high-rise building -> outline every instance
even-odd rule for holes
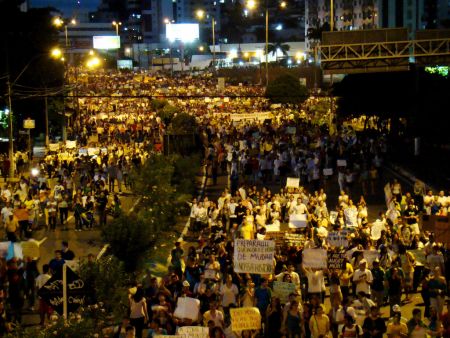
[[[410,34],[410,38],[413,38],[415,31],[424,29],[435,28],[441,28],[442,24],[450,18],[450,0],[334,0],[334,30],[354,30],[383,28],[406,27]],[[307,35],[308,31],[324,25],[330,24],[330,5],[332,1],[328,0],[306,0],[305,7],[305,34]],[[308,49],[312,47],[310,39],[306,39]]]

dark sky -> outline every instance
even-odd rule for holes
[[[94,11],[98,6],[101,0],[29,0],[30,7],[53,7],[60,10],[64,13],[64,16],[72,16],[77,9],[83,10]]]

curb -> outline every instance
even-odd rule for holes
[[[203,170],[202,182],[199,196],[204,197],[205,192],[206,188],[206,184],[208,179],[206,173],[206,166],[203,166],[202,172]],[[178,237],[177,242],[183,243],[184,241],[184,237],[187,233],[189,229],[190,223],[190,219],[188,216],[188,219],[179,238]],[[168,266],[170,266],[171,256],[169,253],[166,264]],[[172,250],[176,247],[174,246],[173,245]]]

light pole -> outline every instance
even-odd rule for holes
[[[213,67],[214,72],[215,70],[216,51],[215,35],[215,23],[216,25],[215,19],[213,16],[211,20],[212,30],[212,34],[213,52],[213,62],[212,60]],[[200,9],[196,11],[196,17],[200,20],[202,20],[205,16],[205,11]]]
[[[119,26],[120,26],[123,24],[120,22],[113,21],[112,24],[114,27],[115,25],[116,32],[116,36],[120,35],[119,34]]]
[[[43,53],[34,56],[25,66],[21,71],[17,77],[11,82],[9,74],[7,77],[7,99],[9,111],[8,120],[9,125],[8,130],[9,143],[8,152],[8,157],[10,162],[9,171],[9,177],[13,179],[15,172],[14,147],[13,130],[13,119],[12,96],[12,88],[17,82],[33,62],[38,58],[49,54]],[[62,51],[56,48],[49,53],[52,58],[62,58]],[[48,136],[48,126],[46,126],[46,132]],[[47,120],[47,114],[46,116],[46,122]]]
[[[266,85],[267,88],[269,80],[268,61],[268,56],[269,34],[269,13],[268,0],[265,0],[265,65]],[[256,1],[254,0],[248,0],[246,7],[250,10],[254,9],[256,6]],[[285,1],[281,1],[278,6],[282,9],[285,9],[287,7],[287,3]]]
[[[334,29],[334,0],[330,0],[330,31],[332,32]]]

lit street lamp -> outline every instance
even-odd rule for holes
[[[116,30],[116,34],[118,37],[119,33],[119,26],[120,26],[123,24],[120,22],[113,21],[112,23],[113,27],[114,25]]]
[[[213,69],[215,72],[216,65],[215,67],[216,53],[215,32],[215,19],[213,16],[211,20],[212,28],[212,34],[213,52]],[[203,19],[205,16],[205,11],[201,9],[200,9],[196,11],[196,16],[199,20],[203,20]]]
[[[65,47],[67,48],[69,47],[68,32],[68,25],[70,24],[74,26],[78,23],[77,22],[75,19],[72,19],[66,22],[62,19],[58,17],[57,17],[53,19],[53,25],[59,28],[60,27],[64,25],[65,39]]]
[[[267,88],[269,80],[268,67],[268,51],[269,29],[269,15],[268,0],[265,0],[265,54],[265,63],[266,85]],[[246,6],[248,10],[252,10],[256,8],[256,1],[254,0],[248,0]],[[285,9],[287,6],[287,2],[283,1],[279,3],[279,5],[281,9]]]

